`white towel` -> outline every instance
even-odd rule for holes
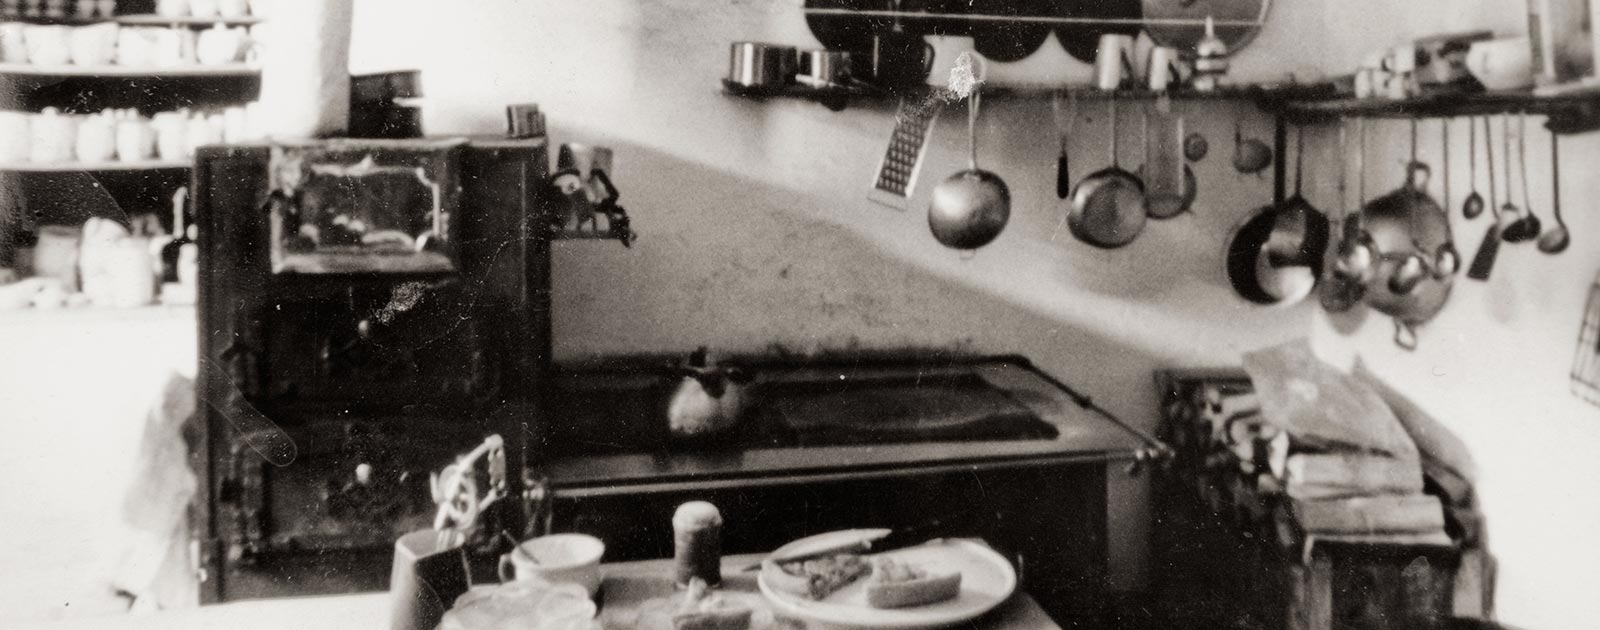
[[[278,139],[296,139],[324,137],[341,133],[347,128],[349,112],[349,48],[354,0],[297,0],[272,3],[263,23],[257,29],[262,81],[258,114],[252,122],[258,135]]]

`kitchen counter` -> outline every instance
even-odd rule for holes
[[[382,630],[388,628],[389,601],[387,592],[363,594],[245,601],[148,614],[94,617],[22,626],[44,630],[100,629],[105,630],[223,630],[273,629],[290,626],[297,630]],[[625,630],[626,620],[637,618],[637,608],[650,598],[662,596],[663,588],[670,593],[670,583],[665,580],[671,565],[670,559],[606,564],[603,569],[607,581],[604,587],[607,598],[601,616],[608,630]],[[992,612],[973,623],[957,626],[971,630],[1060,630],[1029,595],[1020,592]],[[723,567],[727,589],[754,592],[755,584],[748,574],[738,574],[740,568],[761,558],[759,554],[724,557]]]

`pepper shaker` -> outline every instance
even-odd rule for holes
[[[713,504],[702,501],[690,501],[679,506],[672,519],[674,534],[674,583],[680,587],[686,586],[692,578],[700,577],[707,585],[716,586],[721,582],[721,547],[720,542],[723,520],[718,510]]]

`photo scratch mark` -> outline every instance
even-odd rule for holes
[[[298,449],[294,442],[283,429],[247,402],[243,393],[228,376],[228,372],[208,357],[201,356],[199,360],[204,363],[205,372],[217,375],[227,382],[226,391],[216,391],[201,384],[196,384],[205,397],[205,402],[231,423],[239,433],[240,440],[269,463],[279,467],[289,466],[297,457]]]

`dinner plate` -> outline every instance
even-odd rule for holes
[[[993,609],[1012,595],[1017,588],[1017,576],[1010,562],[992,549],[976,541],[964,539],[939,539],[923,545],[875,554],[914,564],[933,571],[958,571],[962,574],[961,589],[956,598],[928,605],[895,609],[872,608],[866,602],[866,583],[870,577],[863,577],[819,602],[769,588],[764,577],[757,579],[761,592],[780,613],[821,625],[839,628],[870,628],[876,630],[918,630],[945,627],[973,619]],[[888,534],[888,529],[856,529],[831,532],[796,540],[774,551],[773,555],[780,557]]]

